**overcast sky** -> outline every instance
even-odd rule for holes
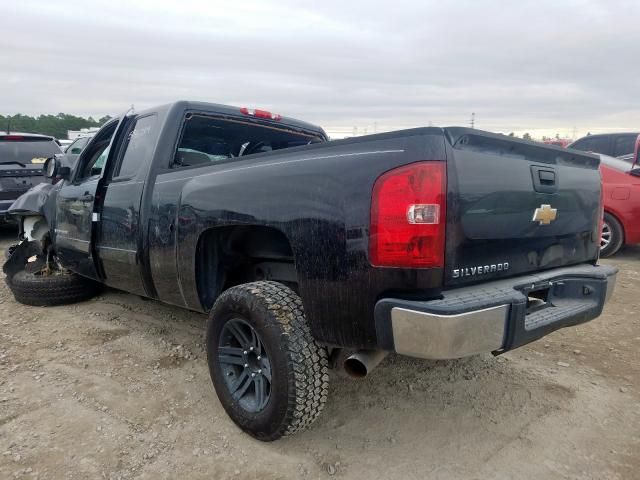
[[[0,114],[68,113],[98,116],[121,113],[132,103],[141,108],[180,99],[189,99],[261,107],[337,129],[384,130],[420,125],[466,125],[475,111],[477,127],[490,130],[569,135],[600,131],[640,129],[640,1],[455,1],[429,0],[381,2],[365,1],[255,1],[65,0],[48,1],[22,0],[4,3],[0,20]]]

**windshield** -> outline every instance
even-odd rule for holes
[[[53,140],[47,139],[43,139],[7,140],[0,137],[0,163],[13,161],[25,164],[37,164],[42,165],[46,159],[62,152],[59,147]]]

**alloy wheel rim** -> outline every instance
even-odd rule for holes
[[[267,405],[271,395],[272,376],[270,359],[259,335],[251,325],[241,318],[233,318],[226,322],[222,330],[218,347],[218,366],[221,370],[226,387],[234,400],[245,410],[252,413],[261,412]]]
[[[600,248],[602,250],[606,248],[610,243],[612,234],[609,226],[606,222],[604,223],[603,223]]]

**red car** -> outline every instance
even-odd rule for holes
[[[600,167],[603,185],[604,199],[604,218],[601,242],[601,257],[611,256],[618,251],[623,244],[633,244],[640,243],[640,164],[639,160],[640,148],[640,135],[635,145],[635,154],[631,157],[622,159],[601,155],[601,163]]]
[[[563,148],[566,148],[571,142],[571,140],[565,139],[557,139],[553,138],[555,139],[548,139],[543,141],[543,143],[553,145],[559,146]]]

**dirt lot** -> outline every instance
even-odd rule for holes
[[[529,346],[498,358],[484,356],[449,362],[427,362],[391,356],[365,381],[352,381],[333,373],[329,404],[312,430],[271,444],[259,443],[239,431],[224,413],[210,384],[202,344],[204,316],[111,290],[91,301],[67,307],[37,308],[17,304],[3,282],[0,288],[0,478],[128,478],[151,479],[169,478],[306,479],[335,477],[349,479],[448,479],[457,478],[640,479],[640,248],[627,249],[609,262],[621,267],[616,294],[601,318],[581,327],[561,331]],[[7,230],[0,232],[0,250],[8,245],[15,234]]]

